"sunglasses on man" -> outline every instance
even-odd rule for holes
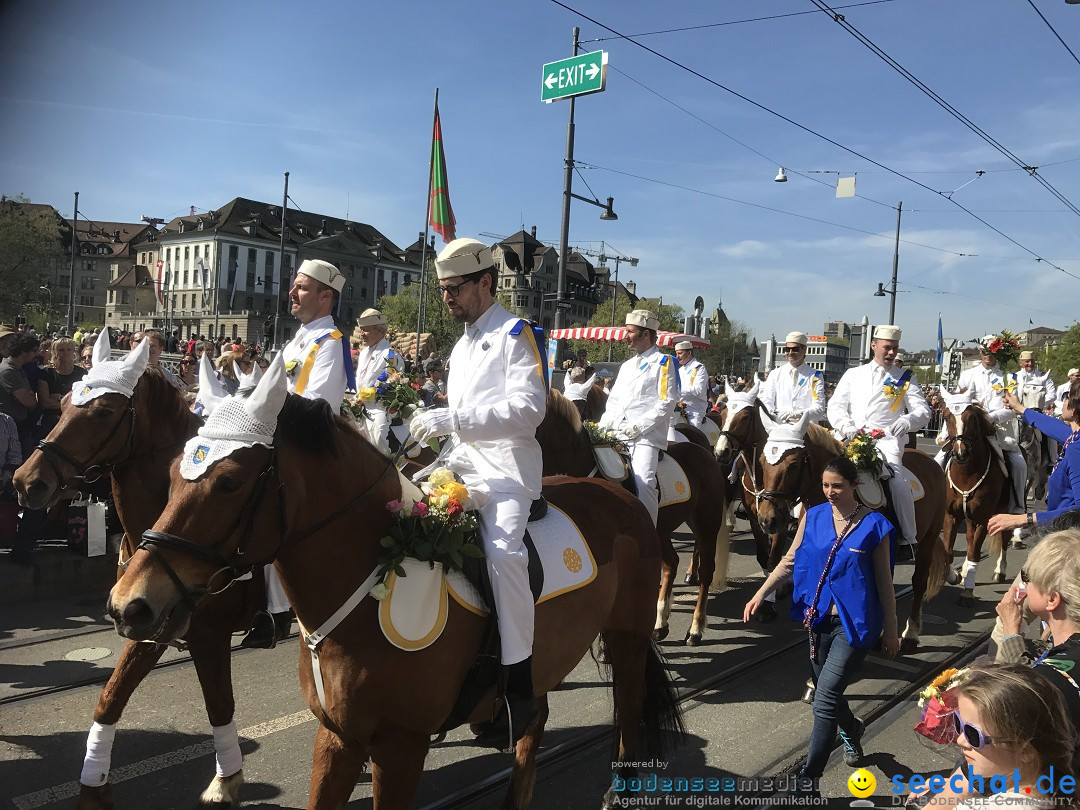
[[[803,347],[784,347],[782,350],[783,353],[788,354],[797,354],[803,351]]]

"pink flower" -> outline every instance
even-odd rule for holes
[[[412,511],[412,515],[418,517],[424,517],[428,515],[430,510],[427,504],[422,501],[417,501],[413,506]]]
[[[879,429],[873,429],[870,434],[871,438],[876,440],[884,438],[885,434],[883,429],[877,428]]]
[[[457,500],[451,500],[448,504],[446,510],[448,516],[455,516],[463,512],[463,507]]]
[[[386,510],[393,512],[397,512],[403,509],[404,505],[403,501],[399,499],[395,499],[390,501],[386,503]]]

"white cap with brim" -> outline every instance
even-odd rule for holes
[[[675,344],[674,349],[677,351],[683,351],[681,350],[691,351],[694,349],[693,344],[689,341],[680,341]]]
[[[625,320],[625,325],[632,325],[655,331],[659,330],[659,319],[654,313],[648,310],[638,309],[627,313]]]
[[[898,326],[892,325],[880,325],[875,327],[873,339],[878,339],[899,341],[901,337],[901,330]]]
[[[387,320],[385,315],[377,309],[373,308],[368,308],[362,312],[360,316],[356,319],[357,326],[362,327],[380,326],[387,327]]]
[[[494,262],[490,249],[483,243],[477,240],[468,238],[458,238],[447,244],[440,252],[435,261],[438,280],[444,280],[457,277],[462,277],[493,268]]]
[[[1019,358],[1021,360],[1034,360],[1034,352],[1029,350],[1028,351],[1024,351],[1020,353]]]
[[[304,274],[326,285],[340,293],[345,283],[344,275],[332,264],[321,260],[308,259],[303,261],[297,270],[297,274]]]
[[[806,347],[808,341],[807,334],[798,331],[794,331],[787,334],[785,338],[785,344],[790,343],[796,343]]]
[[[1080,375],[1080,369],[1074,367],[1069,369],[1066,376],[1071,377],[1075,375]]]

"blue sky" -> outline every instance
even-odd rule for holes
[[[705,25],[712,27],[635,37],[638,41],[771,109],[933,189],[925,190],[746,102],[621,38],[581,17],[551,2],[233,3],[21,2],[0,8],[0,191],[52,204],[69,216],[75,190],[91,219],[127,221],[219,207],[234,196],[280,201],[283,171],[290,170],[290,195],[301,208],[370,223],[404,246],[423,228],[433,93],[439,87],[451,196],[461,237],[508,233],[535,225],[540,239],[558,242],[567,103],[540,103],[541,65],[571,55],[571,28],[579,24],[584,49],[609,51],[607,91],[578,100],[576,157],[596,197],[614,196],[619,222],[600,222],[597,208],[574,202],[570,244],[637,257],[640,266],[620,271],[642,293],[690,308],[697,294],[748,325],[759,340],[795,329],[817,334],[827,319],[887,321],[888,301],[871,293],[890,277],[897,202],[903,200],[897,314],[908,350],[932,346],[940,311],[946,335],[966,339],[1003,328],[1071,325],[1080,295],[1080,277],[1080,217],[896,73],[808,0],[654,3],[571,1],[572,7],[626,35]],[[1076,203],[1080,199],[1080,66],[1025,0],[891,0],[843,8],[844,19]],[[1080,7],[1057,0],[1033,1],[1074,52],[1080,55]],[[834,199],[835,173],[856,174],[857,199]],[[953,198],[1024,247],[1012,243],[935,193],[955,191]],[[772,181],[781,164],[788,169],[788,183]],[[576,175],[574,192],[590,195]],[[751,22],[739,20],[814,12]]]

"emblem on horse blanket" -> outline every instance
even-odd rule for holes
[[[687,475],[680,465],[666,452],[659,462],[657,469],[657,477],[660,489],[659,508],[688,501],[691,495],[690,485]]]
[[[479,615],[487,615],[489,611],[476,587],[459,570],[446,574],[438,564],[433,570],[428,562],[406,558],[406,577],[400,578],[391,572],[386,583],[389,593],[379,605],[380,627],[389,642],[400,649],[411,651],[423,649],[436,641],[445,627],[449,597],[466,609]],[[546,517],[528,523],[528,529],[544,572],[544,586],[538,599],[537,604],[583,587],[592,582],[596,575],[595,561],[579,529],[565,513],[549,502]]]
[[[879,509],[885,506],[886,502],[883,480],[889,480],[885,478],[878,478],[865,471],[860,471],[858,477],[857,492],[859,499],[863,504],[872,509]],[[906,469],[914,501],[920,501],[925,495],[925,491],[921,482],[912,471]]]

